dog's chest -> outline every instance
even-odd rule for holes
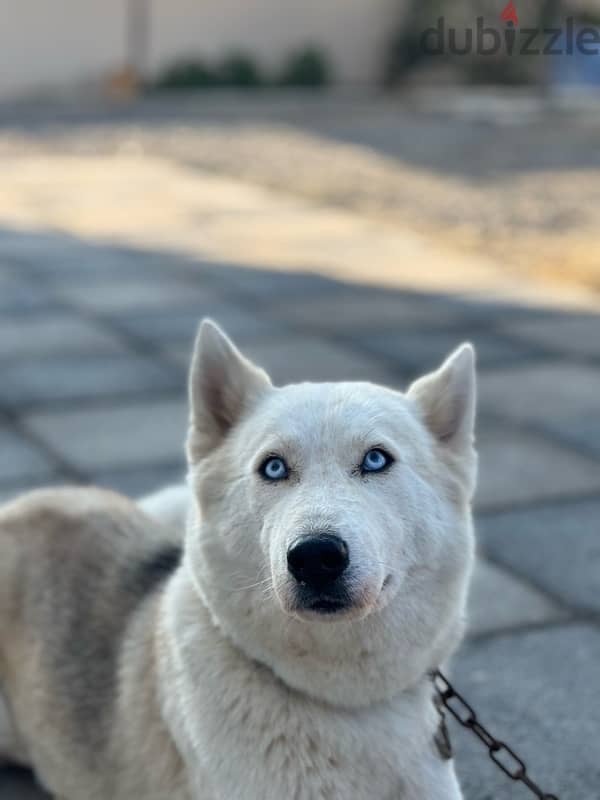
[[[194,754],[194,761],[186,759],[192,774],[193,800],[205,800],[207,781],[213,788],[210,800],[228,800],[239,795],[242,786],[244,800],[334,800],[339,797],[357,800],[404,800],[416,796],[405,789],[414,782],[414,764],[422,760],[423,753],[433,754],[433,747],[426,734],[424,721],[402,722],[394,709],[385,707],[363,711],[340,711],[311,701],[284,688],[274,679],[269,680],[258,674],[217,687],[196,691],[197,707],[204,711],[194,726],[187,751]]]
[[[295,702],[258,707],[240,702],[239,707],[225,711],[222,724],[212,730],[210,742],[205,740],[202,748],[208,757],[204,763],[213,780],[219,800],[236,796],[244,786],[244,800],[273,800],[288,797],[297,800],[331,800],[335,798],[350,797],[360,800],[404,800],[402,764],[407,754],[402,752],[400,738],[385,720],[376,725],[364,720],[350,720],[330,711],[323,714],[312,707],[298,707]]]

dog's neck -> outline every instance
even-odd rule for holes
[[[375,616],[364,621],[310,624],[288,617],[274,604],[257,619],[251,615],[243,616],[243,598],[233,592],[216,603],[187,558],[180,579],[187,581],[189,592],[187,603],[195,602],[204,609],[217,634],[229,642],[250,665],[259,664],[266,668],[281,682],[291,689],[331,705],[348,708],[359,708],[394,700],[404,693],[412,694],[429,681],[428,675],[440,662],[428,652],[408,664],[399,660],[394,643],[389,641],[383,610],[379,619]],[[243,624],[230,624],[232,619],[236,621],[243,619]],[[448,645],[443,643],[441,649],[447,651]]]

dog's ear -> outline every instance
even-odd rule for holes
[[[422,377],[412,384],[407,394],[416,404],[426,425],[438,441],[457,451],[464,451],[472,447],[474,431],[476,399],[475,354],[472,345],[467,343],[462,345],[450,355],[438,370]]]
[[[253,402],[272,385],[266,373],[243,356],[231,341],[215,323],[205,319],[200,327],[195,344],[189,379],[190,425],[188,440],[188,457],[192,463],[200,459],[218,445]]]

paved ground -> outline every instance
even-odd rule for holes
[[[0,325],[0,500],[31,486],[69,481],[100,483],[136,495],[182,476],[185,417],[185,376],[191,340],[200,316],[214,316],[278,380],[364,378],[399,386],[435,364],[461,340],[472,339],[479,353],[481,408],[479,428],[481,475],[476,511],[481,555],[471,601],[471,636],[454,665],[454,678],[489,726],[521,751],[534,777],[563,800],[597,800],[600,794],[600,545],[600,316],[591,309],[575,311],[552,305],[490,301],[491,288],[512,289],[494,265],[463,258],[388,225],[232,180],[223,180],[130,154],[101,158],[43,153],[2,161],[4,198],[0,203]],[[452,727],[467,800],[505,800],[529,795],[496,771],[480,745]],[[26,776],[0,772],[0,797],[5,800],[39,799]],[[388,283],[386,289],[346,282],[344,275]],[[469,281],[481,296],[463,294]]]

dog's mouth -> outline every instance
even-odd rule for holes
[[[283,609],[287,613],[299,619],[310,621],[328,621],[361,619],[385,607],[391,596],[390,588],[394,581],[392,575],[387,575],[379,585],[354,585],[341,581],[329,587],[312,587],[303,582],[293,584],[287,583],[280,591],[276,591]]]
[[[333,592],[309,592],[301,588],[295,592],[292,613],[300,618],[329,620],[340,619],[358,619],[363,618],[377,609],[384,595],[386,595],[390,581],[387,577],[378,592],[369,591],[365,589],[361,591],[351,591],[345,587]]]
[[[328,615],[336,614],[343,611],[348,610],[353,606],[345,599],[325,597],[320,597],[304,605],[304,609],[321,614]]]
[[[343,582],[339,585],[320,589],[301,583],[294,586],[292,591],[287,594],[287,601],[284,605],[285,610],[298,618],[310,620],[330,620],[355,613],[360,602]]]

